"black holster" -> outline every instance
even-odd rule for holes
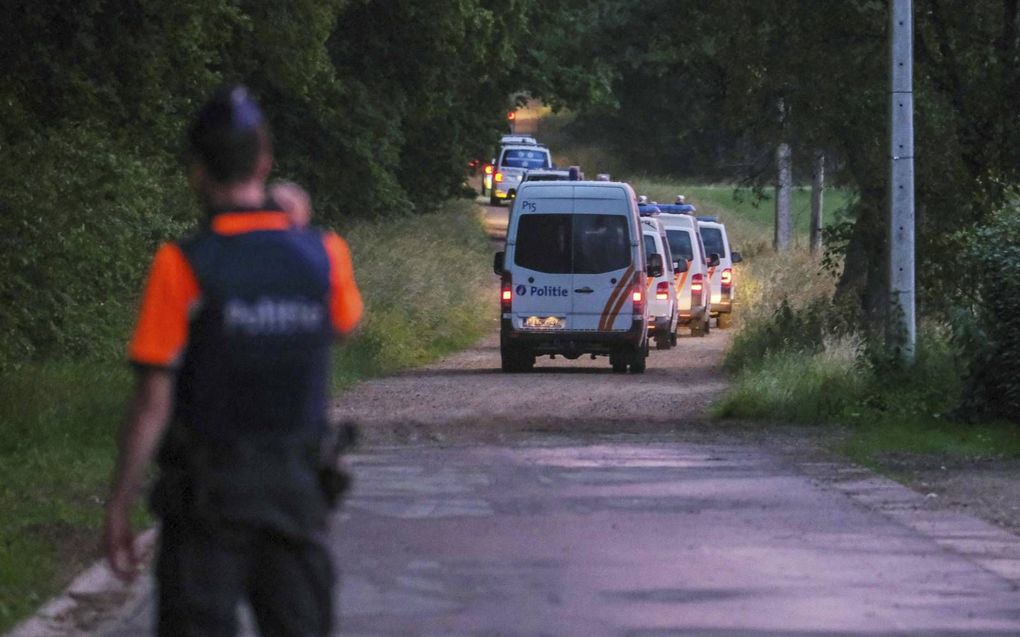
[[[320,462],[318,476],[320,485],[329,507],[333,509],[337,508],[352,484],[352,476],[345,466],[342,460],[343,455],[348,452],[357,444],[358,434],[358,427],[353,423],[345,422],[328,428],[327,433],[322,442]]]

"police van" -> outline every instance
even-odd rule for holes
[[[733,301],[735,293],[735,281],[733,264],[741,262],[742,258],[739,252],[731,251],[726,231],[725,225],[719,222],[717,217],[702,216],[697,219],[700,234],[706,250],[710,257],[717,256],[715,265],[709,268],[710,309],[712,317],[717,317],[717,326],[721,328],[729,327],[732,319]]]
[[[710,316],[709,271],[712,261],[706,254],[695,218],[688,214],[663,213],[659,215],[658,220],[664,226],[677,274],[675,282],[677,296],[679,324],[690,327],[692,336],[705,336],[709,331]],[[670,206],[662,206],[668,210]]]
[[[652,255],[658,255],[665,266],[660,276],[647,278],[645,293],[649,310],[649,334],[654,337],[657,349],[669,349],[676,344],[677,314],[677,298],[674,280],[673,258],[670,252],[666,232],[661,223],[653,216],[647,216],[642,212],[641,222],[646,260],[651,260]]]
[[[662,276],[663,260],[656,254],[646,260],[641,227],[633,191],[628,184],[609,182],[533,182],[522,183],[511,211],[505,250],[494,255],[494,271],[500,275],[501,332],[500,345],[503,372],[531,370],[538,355],[560,355],[572,360],[584,355],[608,356],[614,372],[644,372],[648,353],[648,305],[645,292],[648,277]]]
[[[537,144],[512,144],[501,147],[493,167],[492,185],[490,193],[490,204],[495,206],[506,200],[512,200],[524,179],[524,175],[530,170],[543,170],[552,168],[553,164],[549,150],[544,146]]]

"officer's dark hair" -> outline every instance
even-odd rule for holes
[[[240,84],[218,88],[197,113],[188,132],[188,160],[200,163],[205,167],[211,179],[219,183],[228,184],[243,181],[254,173],[261,152],[271,152],[271,141],[268,128],[260,109],[246,88]]]

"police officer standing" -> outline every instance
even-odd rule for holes
[[[161,521],[161,543],[155,571],[158,584],[158,634],[167,636],[232,635],[237,631],[237,606],[244,599],[250,604],[262,635],[329,635],[332,623],[333,567],[323,541],[330,501],[322,487],[320,449],[327,431],[329,347],[335,337],[350,334],[359,324],[363,308],[346,243],[336,234],[298,225],[266,195],[266,179],[273,163],[269,130],[257,105],[242,86],[219,90],[200,110],[188,133],[190,181],[208,211],[208,219],[192,237],[162,246],[154,256],[128,358],[137,369],[136,387],[123,431],[115,478],[106,512],[104,543],[111,569],[124,580],[135,576],[139,565],[129,520],[151,458],[158,452],[160,474],[150,502]]]

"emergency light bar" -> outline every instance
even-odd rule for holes
[[[667,214],[684,214],[691,215],[695,210],[695,206],[688,204],[658,204],[660,211]]]

